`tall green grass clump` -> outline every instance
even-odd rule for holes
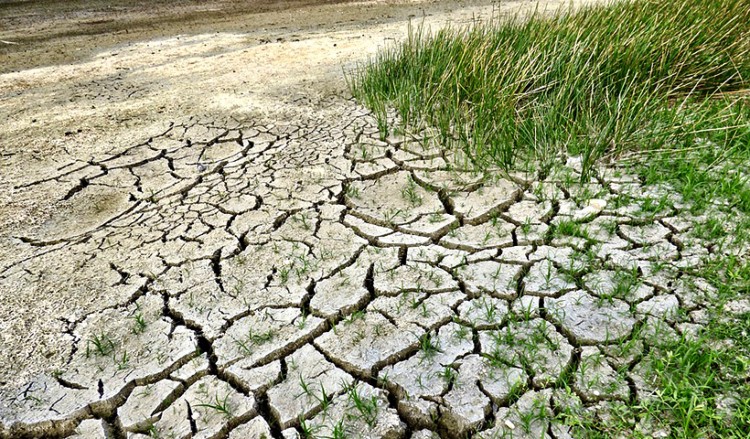
[[[426,126],[437,129],[444,145],[460,145],[477,166],[513,166],[519,158],[544,163],[562,151],[583,156],[587,169],[598,159],[633,151],[694,148],[696,142],[721,142],[720,146],[737,147],[738,137],[747,136],[748,114],[741,90],[747,88],[750,77],[750,0],[628,0],[574,10],[565,8],[551,15],[537,11],[527,16],[517,15],[463,29],[447,28],[432,34],[420,28],[410,30],[409,38],[398,46],[384,51],[348,76],[353,95],[377,115],[382,132],[388,130],[385,114],[394,107],[401,117],[401,128],[418,130]]]

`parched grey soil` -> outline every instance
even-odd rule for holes
[[[317,437],[416,438],[457,437],[568,437],[568,427],[551,421],[553,413],[569,406],[606,417],[614,403],[654,398],[649,366],[640,360],[652,341],[696,332],[706,321],[705,309],[715,291],[703,280],[689,274],[715,246],[691,231],[698,222],[667,187],[647,187],[620,169],[601,167],[587,184],[580,183],[580,159],[565,157],[551,174],[472,173],[461,156],[436,147],[429,134],[381,139],[374,118],[347,96],[340,71],[405,33],[409,14],[385,23],[319,31],[279,41],[238,33],[187,35],[121,44],[71,64],[26,68],[0,75],[0,166],[0,429],[0,437],[104,437],[293,438],[310,431]],[[447,8],[424,18],[428,24],[462,23],[493,12],[490,6]],[[670,205],[656,214],[644,201],[667,197]],[[351,16],[377,2],[345,5]],[[639,425],[640,431],[664,434],[657,425]],[[316,15],[345,6],[314,6]],[[521,1],[494,7],[517,11]]]

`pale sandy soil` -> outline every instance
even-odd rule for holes
[[[33,21],[30,28],[13,28],[0,32],[0,39],[20,43],[3,47],[11,64],[22,70],[0,75],[0,130],[3,134],[0,149],[3,171],[0,181],[3,199],[0,224],[41,220],[55,198],[13,189],[72,158],[81,159],[128,144],[164,124],[185,117],[207,115],[211,118],[286,115],[319,110],[313,103],[326,96],[345,94],[344,72],[383,47],[405,36],[409,21],[429,25],[466,24],[473,19],[532,7],[536,1],[487,2],[391,2],[371,1],[308,7],[254,14],[239,14],[242,32],[194,33],[193,21],[153,25],[165,37],[143,41],[131,36],[114,38],[103,30],[96,36],[62,35],[52,40],[24,42],[28,36],[46,36],[50,28],[80,27],[80,14],[63,14],[63,22]],[[91,55],[65,54],[74,63],[45,66],[58,55],[72,51]],[[233,18],[224,16],[215,27],[232,28]],[[561,1],[540,2],[550,10],[559,6]],[[110,12],[98,11],[95,20],[107,20]],[[222,9],[221,1],[214,8],[199,4],[195,9]],[[28,24],[20,18],[10,22],[21,27]],[[128,13],[131,20],[144,19],[137,13]],[[100,43],[123,40],[115,46]],[[140,30],[146,37],[154,30]],[[65,46],[73,39],[77,47]]]

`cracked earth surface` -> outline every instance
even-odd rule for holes
[[[126,144],[46,168],[14,188],[19,193],[46,191],[59,194],[52,216],[7,238],[0,273],[3,317],[2,388],[0,392],[0,437],[33,436],[107,437],[294,438],[308,430],[323,438],[344,430],[349,437],[385,438],[476,437],[569,437],[569,427],[550,419],[563,408],[572,407],[606,417],[613,403],[640,401],[653,395],[648,368],[640,362],[653,339],[694,333],[705,323],[714,288],[688,273],[716,248],[693,231],[703,218],[691,216],[679,196],[668,194],[669,206],[656,214],[643,203],[663,196],[670,188],[642,186],[637,177],[612,167],[600,167],[588,183],[580,183],[580,159],[568,158],[550,173],[476,173],[462,167],[460,157],[435,146],[427,132],[408,138],[392,136],[381,140],[374,117],[350,99],[333,96],[316,102],[321,111],[298,112],[293,119],[190,117],[163,124]],[[550,414],[528,421],[528,412]],[[730,251],[746,254],[748,249],[728,246]]]

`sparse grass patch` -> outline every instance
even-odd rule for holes
[[[276,335],[273,330],[261,331],[254,331],[251,327],[243,338],[234,339],[235,346],[246,355],[249,355],[253,353],[256,346],[260,346],[273,340]]]
[[[700,118],[689,125],[690,131],[686,130],[680,138],[676,138],[669,147],[659,151],[648,151],[646,155],[637,158],[633,163],[635,170],[646,184],[668,183],[691,204],[690,209],[698,213],[714,202],[726,202],[726,207],[750,214],[750,176],[742,169],[747,169],[750,159],[750,97],[747,93],[743,98],[715,97],[689,107],[695,109],[693,117]]]
[[[415,207],[421,205],[423,201],[421,196],[418,191],[418,187],[414,181],[411,177],[409,177],[407,183],[403,189],[401,190],[401,194],[404,200],[406,200],[411,206]]]
[[[563,220],[558,223],[555,228],[555,234],[558,236],[564,236],[575,237],[585,239],[590,239],[584,228],[578,223],[574,221],[570,220]]]
[[[750,428],[750,312],[732,316],[721,311],[721,304],[727,301],[750,297],[750,264],[741,258],[727,257],[715,259],[696,274],[710,282],[716,289],[716,301],[711,320],[696,337],[684,336],[676,339],[657,336],[641,364],[647,365],[645,378],[658,390],[653,398],[645,398],[636,403],[619,405],[615,414],[605,423],[593,418],[581,417],[580,413],[562,414],[563,422],[574,426],[576,437],[601,438],[617,436],[624,433],[629,437],[651,437],[645,432],[634,429],[633,420],[647,420],[675,438],[745,438]],[[635,333],[633,341],[640,337]]]
[[[213,410],[219,413],[228,418],[232,417],[232,413],[229,401],[229,394],[226,394],[223,398],[219,398],[218,394],[214,396],[214,400],[209,402],[197,404],[194,406]]]
[[[419,346],[422,353],[425,359],[431,358],[435,355],[441,351],[439,343],[437,339],[432,337],[431,333],[426,333],[419,338]]]
[[[88,358],[90,355],[107,356],[113,353],[116,349],[116,345],[110,336],[102,332],[99,334],[93,334],[92,337],[86,340],[86,357]]]
[[[625,432],[632,437],[651,437],[645,432],[633,431],[632,419],[648,420],[659,429],[669,432],[669,437],[680,438],[704,437],[709,438],[744,438],[750,429],[750,384],[739,376],[747,376],[750,359],[747,355],[747,347],[731,346],[717,348],[715,344],[725,342],[736,335],[731,331],[725,332],[730,326],[712,323],[701,338],[696,340],[685,338],[669,342],[651,351],[643,361],[649,365],[648,378],[659,388],[656,395],[639,403],[621,405],[617,416],[604,423],[592,418],[581,418],[576,414],[569,418],[563,414],[564,421],[575,426],[576,437],[612,437]],[[742,341],[742,336],[734,341]]]
[[[354,418],[361,419],[371,428],[376,424],[380,406],[379,408],[377,397],[373,395],[368,398],[361,394],[355,383],[346,387],[346,392],[350,403],[356,410],[357,414],[354,415]]]

